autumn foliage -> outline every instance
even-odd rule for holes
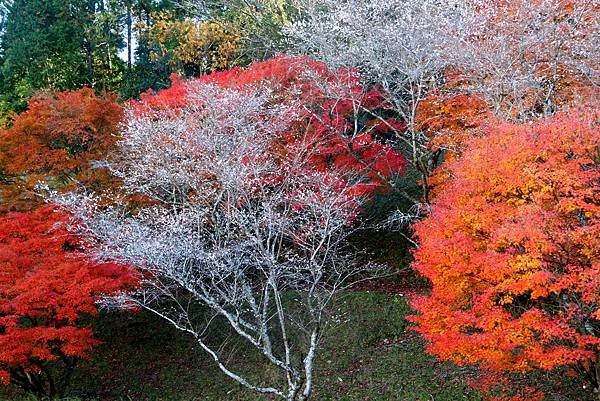
[[[356,195],[365,195],[388,189],[393,176],[406,173],[406,158],[393,147],[393,130],[403,130],[404,124],[393,117],[381,118],[387,112],[391,115],[391,106],[385,101],[382,93],[376,90],[366,90],[360,83],[358,71],[342,69],[331,72],[323,63],[304,57],[279,56],[266,61],[253,63],[247,68],[236,67],[226,71],[218,72],[192,80],[184,80],[174,75],[172,86],[157,93],[149,92],[142,95],[140,101],[131,103],[135,113],[147,113],[178,110],[188,106],[193,100],[188,95],[189,89],[196,85],[210,85],[242,91],[248,88],[257,87],[270,90],[273,104],[291,105],[295,107],[296,120],[289,132],[279,133],[273,137],[273,157],[279,152],[291,152],[298,141],[309,141],[314,147],[313,168],[323,171],[333,169],[357,175]]]
[[[415,298],[413,305],[420,315],[413,317],[420,331],[429,342],[429,351],[443,358],[463,364],[479,364],[497,371],[525,372],[534,369],[548,370],[565,365],[573,367],[597,389],[599,384],[600,300],[600,150],[597,112],[574,111],[547,120],[529,124],[502,124],[487,130],[485,137],[472,137],[461,157],[442,166],[451,178],[441,184],[430,215],[413,227],[420,246],[414,253],[414,268],[432,282],[431,294]]]
[[[146,28],[147,39],[157,47],[150,55],[155,59],[166,59],[175,72],[182,73],[189,73],[196,76],[233,67],[240,59],[242,33],[230,23],[225,21],[206,21],[199,23],[191,19],[177,20],[167,13],[158,13],[151,27]]]
[[[381,197],[398,210],[376,228],[394,230],[415,246],[413,268],[432,285],[412,298],[414,328],[427,340],[429,353],[461,365],[478,365],[464,378],[482,394],[509,387],[493,401],[541,401],[544,390],[529,378],[554,369],[580,378],[600,396],[600,103],[587,104],[600,95],[599,0],[398,1],[376,0],[245,0],[226,2],[162,1],[88,1],[86,7],[46,7],[43,0],[1,2],[0,89],[0,384],[14,384],[41,398],[63,398],[78,360],[88,358],[98,343],[90,323],[105,295],[121,306],[144,306],[192,336],[228,376],[252,390],[289,400],[308,400],[313,393],[313,364],[329,302],[356,275],[365,279],[381,267],[354,253],[361,214],[371,207],[375,217]],[[224,370],[224,347],[211,352],[211,322],[224,322],[282,373],[282,389],[254,386],[233,371]],[[162,87],[167,73],[172,72],[170,88],[148,91],[121,107],[116,96],[87,88],[61,92],[43,92],[49,88],[76,88],[122,82],[122,93],[137,96],[141,88]],[[200,331],[188,306],[179,303],[182,292],[215,314]],[[40,182],[47,186],[48,206],[40,195]],[[280,50],[305,56],[279,55],[259,62]],[[308,309],[288,314],[288,305]],[[291,292],[300,302],[283,302]],[[24,112],[24,97],[35,93]],[[139,276],[145,286],[140,302]],[[404,234],[411,223],[414,239]],[[127,61],[116,56],[125,49]],[[380,195],[395,190],[398,197]]]
[[[104,172],[92,168],[91,161],[103,159],[115,141],[119,123],[122,117],[122,109],[113,95],[97,96],[92,89],[85,88],[75,91],[69,91],[40,95],[31,99],[28,105],[28,110],[18,116],[10,128],[0,132],[0,177],[2,181],[0,189],[3,210],[29,210],[41,201],[35,196],[34,186],[40,181],[46,181],[56,188],[67,188],[78,181],[93,189],[107,184],[108,178]]]
[[[534,116],[550,115],[571,105],[597,96],[598,76],[598,48],[597,43],[599,2],[582,0],[532,0],[492,1],[472,0],[476,12],[468,22],[468,33],[453,52],[459,56],[455,61],[472,85],[473,89],[481,94],[496,113],[510,120],[520,120]]]
[[[12,382],[39,396],[62,397],[78,359],[86,357],[99,342],[94,336],[91,328],[82,324],[81,317],[97,314],[96,302],[100,294],[110,294],[135,284],[134,275],[124,267],[112,263],[98,264],[84,259],[82,240],[70,234],[64,226],[58,225],[68,217],[54,210],[53,206],[45,206],[32,212],[7,214],[0,219],[0,350],[0,382],[6,383]]]

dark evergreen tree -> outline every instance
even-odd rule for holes
[[[86,68],[86,57],[82,49],[86,42],[84,22],[89,1],[81,0],[15,0],[8,8],[5,31],[2,42],[4,60],[3,65],[4,78],[10,82],[17,96],[25,97],[40,89],[73,89],[91,83],[89,72]]]
[[[152,50],[151,45],[145,36],[143,31],[138,37],[137,47],[134,53],[135,63],[130,71],[127,72],[126,77],[121,89],[121,96],[126,99],[138,97],[140,93],[149,89],[158,90],[171,86],[169,77],[172,72],[167,60],[161,59],[153,59],[151,56]]]
[[[123,79],[125,64],[118,56],[118,52],[124,45],[120,27],[124,11],[120,0],[3,0],[2,39],[0,49],[0,120],[2,116],[2,110],[11,109],[21,111],[25,106],[24,100],[40,90],[62,90],[75,89],[87,86],[100,90],[118,90]]]
[[[98,90],[118,91],[123,81],[126,68],[126,61],[119,57],[119,51],[125,47],[126,43],[122,28],[126,15],[127,9],[124,5],[123,0],[87,0],[91,3],[87,14],[88,20],[84,25],[86,29],[86,41],[83,46],[87,57],[88,74],[92,77],[91,86]]]
[[[127,69],[126,77],[121,89],[121,96],[126,99],[138,97],[140,93],[149,89],[158,90],[168,87],[170,83],[169,77],[173,72],[169,64],[169,60],[165,58],[156,58],[152,56],[155,44],[148,40],[147,34],[148,30],[152,25],[154,16],[160,12],[167,12],[175,18],[180,18],[186,16],[187,9],[180,2],[172,0],[122,0],[126,7],[125,28],[128,46],[128,60],[131,60],[131,67]],[[135,36],[137,45],[134,51],[132,43]]]

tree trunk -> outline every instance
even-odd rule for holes
[[[90,87],[94,88],[95,84],[94,57],[93,53],[94,49],[94,44],[88,41],[87,41],[84,47],[86,55],[86,62],[87,68],[88,80]]]
[[[127,13],[126,17],[127,33],[127,64],[128,72],[131,72],[132,64],[132,13],[130,0],[126,2]]]

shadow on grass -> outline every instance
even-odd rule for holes
[[[324,401],[385,400],[430,400],[433,395],[436,401],[481,400],[479,395],[462,384],[461,371],[424,354],[420,338],[408,330],[404,317],[410,311],[403,297],[373,292],[356,292],[345,297],[336,304],[333,316],[337,323],[329,327],[317,364],[317,379],[314,400]],[[95,351],[92,360],[81,363],[72,383],[71,395],[81,400],[132,401],[257,401],[270,399],[249,393],[223,375],[189,337],[170,327],[164,322],[145,312],[133,313],[116,312],[101,315],[96,324],[98,335],[105,343]],[[226,356],[238,371],[246,372],[259,382],[269,378],[276,372],[233,338],[228,344],[235,349]],[[26,399],[14,392],[0,396],[1,400],[20,401]]]
[[[408,327],[405,316],[411,313],[404,294],[391,295],[373,291],[353,292],[337,302],[333,311],[334,324],[327,328],[326,336],[317,361],[314,401],[481,401],[481,394],[466,385],[467,377],[476,377],[477,371],[472,368],[462,368],[439,361],[425,353],[423,340]],[[96,322],[98,336],[105,342],[95,352],[92,359],[80,364],[71,389],[72,401],[266,401],[274,398],[258,396],[248,392],[222,374],[190,338],[147,312],[132,313],[115,312],[102,315]],[[236,371],[244,372],[254,381],[259,383],[271,380],[277,372],[232,336],[228,343],[226,358]],[[547,400],[586,400],[585,395],[571,384],[569,388],[559,387]],[[14,389],[0,390],[0,401],[32,401]],[[226,335],[224,330],[219,334],[224,340]],[[555,378],[545,377],[546,383]]]

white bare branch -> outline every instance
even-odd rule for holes
[[[375,267],[358,263],[346,242],[353,229],[352,223],[360,209],[361,199],[353,195],[351,183],[357,180],[348,173],[314,170],[309,163],[314,147],[309,141],[298,140],[284,152],[273,151],[274,140],[298,118],[294,101],[274,102],[270,91],[257,86],[234,90],[197,82],[188,88],[187,106],[176,110],[128,110],[118,154],[108,165],[112,172],[123,180],[123,188],[126,193],[146,196],[147,201],[136,207],[115,201],[111,206],[101,206],[94,197],[71,195],[54,198],[73,213],[80,233],[94,240],[95,257],[123,262],[136,267],[144,276],[138,293],[122,294],[110,303],[140,306],[153,312],[179,329],[192,335],[226,375],[251,390],[275,395],[290,401],[310,398],[313,386],[314,364],[327,306],[338,291],[354,277],[361,278]],[[286,386],[275,380],[271,386],[256,385],[232,370],[211,344],[209,326],[216,316],[280,371]],[[205,322],[190,311],[193,304],[199,304],[213,312]]]

